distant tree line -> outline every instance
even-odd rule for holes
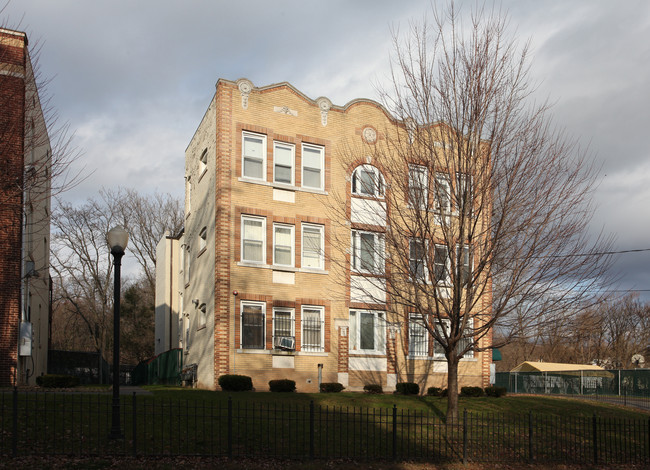
[[[112,226],[123,225],[130,235],[123,267],[121,310],[121,363],[136,364],[154,354],[155,251],[157,243],[167,230],[173,234],[183,227],[183,207],[181,201],[168,194],[157,193],[144,195],[130,189],[120,188],[114,191],[102,190],[97,198],[90,198],[82,204],[76,205],[60,201],[52,214],[52,245],[51,256],[53,283],[52,348],[65,350],[98,351],[106,358],[112,357],[113,320],[113,260],[105,238]],[[138,265],[137,273],[129,275],[131,268],[124,263],[130,256],[134,257]]]
[[[644,302],[635,294],[629,294],[621,298],[607,301],[576,314],[544,325],[524,338],[515,338],[501,349],[503,360],[496,363],[498,371],[508,371],[523,361],[537,361],[566,363],[595,364],[609,369],[647,367],[647,363],[639,360],[641,355],[645,361],[650,361],[650,304]]]

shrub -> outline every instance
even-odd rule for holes
[[[429,387],[427,390],[427,395],[430,396],[441,397],[443,392],[443,389],[438,387]]]
[[[334,382],[336,383],[321,383],[320,387],[320,391],[324,393],[336,393],[340,392],[345,388],[342,384],[338,383]]]
[[[252,386],[252,381],[251,377],[242,375],[231,374],[227,374],[219,377],[218,381],[219,385],[223,391],[237,392],[242,391],[251,391],[253,387]]]
[[[296,388],[296,383],[294,380],[286,379],[280,379],[274,380],[269,381],[269,387],[271,392],[295,392]]]
[[[379,384],[368,384],[363,386],[365,387],[363,388],[366,393],[375,394],[379,394],[383,393],[383,389],[381,385]]]
[[[498,398],[507,394],[507,390],[505,387],[493,386],[489,386],[484,389],[485,395],[489,397],[493,397]]]
[[[419,384],[412,382],[402,382],[396,384],[396,392],[400,394],[407,395],[415,395],[419,394]]]
[[[461,393],[460,395],[464,397],[479,397],[483,396],[483,389],[480,387],[462,387],[461,389]]]
[[[77,377],[67,375],[47,374],[48,375],[43,375],[36,378],[36,382],[39,386],[47,388],[68,388],[77,386],[80,382],[79,378]]]

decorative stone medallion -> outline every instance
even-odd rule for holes
[[[327,126],[328,113],[332,106],[331,102],[328,98],[324,97],[317,98],[317,103],[320,109],[321,113],[321,122],[323,126]]]
[[[363,128],[362,133],[363,138],[366,142],[370,144],[374,144],[376,142],[377,138],[377,133],[375,129],[369,126],[367,126]]]
[[[237,81],[238,88],[241,94],[242,104],[242,109],[248,109],[248,100],[250,93],[253,89],[253,85],[251,81],[247,79],[242,78]]]

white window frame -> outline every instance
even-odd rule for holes
[[[301,260],[301,265],[303,268],[314,269],[324,269],[324,240],[325,236],[324,226],[319,224],[315,224],[303,223],[301,226],[301,245],[302,249]],[[305,233],[305,229],[310,230],[318,231],[320,235],[320,243],[318,255],[318,266],[305,266],[306,252]]]
[[[449,252],[447,246],[439,244],[435,244],[434,249],[434,281],[438,284],[445,286],[449,286],[451,282],[450,269],[450,265]],[[438,272],[438,267],[442,265],[436,258],[436,254],[438,253],[438,250],[445,250],[444,261],[444,267],[446,275],[443,279],[438,279],[437,270]]]
[[[302,338],[301,350],[305,352],[324,352],[325,348],[325,310],[323,306],[303,305],[301,307],[301,340]],[[319,345],[306,345],[305,340],[306,336],[305,331],[305,310],[318,311],[319,336]]]
[[[364,164],[359,166],[352,172],[351,187],[352,194],[359,196],[376,198],[380,199],[384,199],[384,193],[385,183],[382,175],[378,168],[370,164]],[[373,193],[364,192],[363,189],[367,187],[358,180],[360,172],[365,172],[372,175],[373,181]]]
[[[420,314],[414,313],[409,314],[409,328],[408,332],[409,336],[408,340],[409,342],[409,350],[408,355],[412,357],[429,357],[429,334],[424,324],[424,320]],[[424,343],[424,348],[421,347],[416,349],[414,346],[416,343],[414,339],[416,335],[422,338],[417,344]]]
[[[266,218],[247,215],[241,215],[241,227],[240,231],[241,235],[240,251],[241,249],[240,258],[242,262],[258,264],[266,264]],[[245,221],[262,221],[262,238],[261,242],[262,248],[262,260],[250,260],[245,258],[244,253],[244,246],[247,239],[245,227],[246,227]],[[258,242],[258,240],[254,240],[254,241]]]
[[[471,254],[470,245],[465,244],[456,246],[457,252],[462,250],[460,257],[461,263],[458,267],[458,271],[461,279],[461,285],[464,286],[468,283],[464,279],[465,276],[464,271],[467,270],[467,281],[472,277],[473,266]]]
[[[302,187],[312,189],[320,190],[324,190],[325,161],[325,151],[324,147],[316,145],[303,143],[302,145],[301,172],[301,183]],[[305,170],[315,170],[315,167],[309,167],[305,165],[305,149],[308,149],[308,151],[318,151],[320,154],[320,168],[318,168],[320,175],[320,179],[319,186],[312,186],[305,184]]]
[[[420,238],[410,238],[409,241],[409,271],[411,279],[419,280],[425,283],[429,283],[428,255],[429,257],[428,250],[429,246],[427,240]],[[419,260],[421,264],[422,268],[423,274],[422,278],[412,276],[414,275],[411,264],[413,260],[416,260],[412,256],[412,244],[416,242],[422,244],[423,253],[423,257]]]
[[[266,181],[267,164],[266,135],[243,131],[242,132],[242,152],[241,169],[242,177],[255,180]],[[246,175],[245,170],[246,166],[245,161],[246,159],[253,160],[259,160],[256,156],[246,155],[246,139],[247,137],[251,139],[261,139],[262,143],[262,154],[261,158],[262,166],[262,173],[261,177]]]
[[[295,267],[295,226],[293,225],[277,223],[273,223],[273,264],[278,266]],[[290,251],[290,263],[288,264],[278,263],[276,255],[277,243],[276,234],[278,229],[290,229],[290,244],[288,247]]]
[[[240,303],[240,310],[239,314],[240,318],[240,325],[239,346],[241,349],[264,350],[266,349],[266,303],[262,302],[251,301],[242,300]],[[262,344],[262,348],[244,348],[244,309],[246,305],[257,306],[261,306],[262,320],[261,330],[262,332],[262,338],[261,340]]]
[[[279,184],[283,184],[294,185],[295,177],[295,145],[279,141],[274,141],[273,152],[273,182]],[[277,180],[277,168],[278,164],[277,159],[277,148],[283,148],[291,152],[291,161],[289,170],[290,172],[290,180],[289,182]]]
[[[293,337],[295,342],[295,309],[291,308],[275,307],[273,309],[273,326],[272,330],[273,338],[273,344],[275,348],[277,338],[286,336]],[[277,324],[278,312],[289,313],[289,322],[290,320],[289,335],[277,335]]]
[[[349,314],[350,333],[349,342],[350,352],[356,354],[374,354],[376,355],[385,354],[386,348],[386,331],[385,312],[381,311],[361,309],[350,309]],[[368,315],[373,317],[373,326],[374,332],[373,341],[374,349],[361,349],[361,318],[362,314]]]
[[[434,338],[434,347],[433,355],[434,359],[445,359],[444,351],[441,351],[442,347],[438,341]],[[474,357],[474,353],[473,348],[460,358],[462,359],[470,359]],[[450,320],[446,319],[441,320],[443,326],[448,333],[450,326]],[[469,318],[467,326],[469,329],[473,329],[474,318]],[[435,326],[438,331],[441,327],[441,326],[436,319],[435,321]],[[474,345],[474,340],[473,336],[469,338],[464,339],[470,341]]]
[[[199,253],[207,247],[207,226],[204,226],[199,233],[198,241],[199,243]]]
[[[352,230],[352,245],[351,252],[352,270],[359,273],[374,274],[383,274],[385,270],[384,240],[382,234],[378,232],[374,232],[358,230]],[[361,261],[362,247],[362,234],[366,235],[368,234],[372,235],[374,239],[373,246],[373,269],[367,269],[363,266]]]
[[[420,204],[418,208],[424,210],[428,208],[428,169],[425,165],[409,164],[409,183],[408,187],[409,193],[409,206],[413,208],[418,200]],[[419,195],[415,195],[416,191],[422,193]]]
[[[436,173],[435,177],[434,196],[434,206],[436,211],[443,215],[451,213],[451,181],[449,175],[442,173]],[[441,193],[446,195],[446,203],[443,207],[441,203],[440,198]]]

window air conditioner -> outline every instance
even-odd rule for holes
[[[280,349],[287,350],[295,350],[295,338],[293,337],[276,337],[275,340],[275,347]]]

